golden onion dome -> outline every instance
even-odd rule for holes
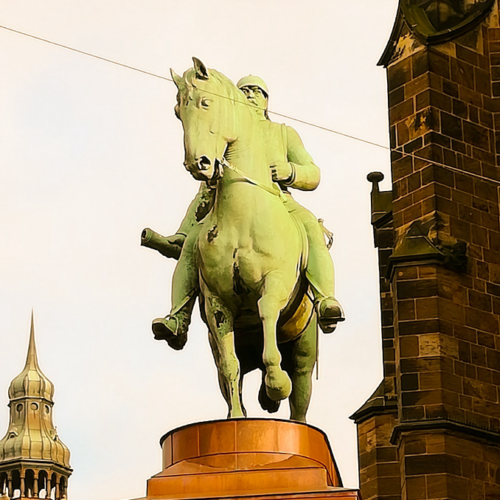
[[[34,326],[32,321],[31,327],[29,344],[25,367],[21,373],[11,381],[8,393],[10,401],[20,398],[32,397],[44,399],[53,402],[54,388],[53,384],[43,373],[40,368],[38,363],[34,333]]]
[[[57,483],[55,499],[60,500],[66,499],[67,481],[72,472],[70,464],[70,451],[59,437],[53,419],[53,405],[54,385],[42,372],[38,363],[35,341],[33,315],[32,317],[28,352],[24,369],[12,382],[9,389],[9,399],[10,417],[7,432],[0,442],[0,496],[8,487],[10,496],[10,490],[21,490],[20,498],[37,498],[37,491],[47,487],[49,478]],[[24,476],[24,481],[11,482],[7,478],[18,472],[21,479],[27,466],[34,472],[31,476]],[[52,498],[49,492],[45,497]]]

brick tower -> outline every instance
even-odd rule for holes
[[[372,221],[379,257],[384,379],[375,392],[353,416],[358,428],[361,490],[364,500],[500,500],[500,237],[499,214],[500,162],[500,28],[497,2],[490,0],[401,0],[394,29],[380,63],[387,68],[393,191],[379,192],[378,184],[383,175],[375,172],[368,177],[372,184]]]

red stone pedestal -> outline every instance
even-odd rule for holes
[[[285,500],[314,499],[361,500],[358,490],[342,488],[341,480],[326,435],[310,425],[286,421],[263,419],[239,419],[198,423],[171,431],[161,439],[163,454],[163,471],[149,479],[147,489],[147,499],[248,499]]]

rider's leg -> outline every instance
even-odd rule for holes
[[[333,262],[331,256],[325,243],[323,232],[319,223],[315,216],[309,211],[300,205],[290,196],[285,205],[291,214],[299,219],[305,229],[309,244],[309,251],[306,272],[307,277],[311,285],[317,306],[320,326],[325,333],[329,333],[334,330],[337,322],[344,319],[343,311],[339,303],[335,298],[334,271]]]
[[[212,208],[215,197],[215,191],[207,186],[204,181],[200,186],[198,193],[190,204],[182,221],[180,226],[175,234],[167,237],[161,237],[161,253],[168,257],[179,259],[185,241],[187,237],[199,224],[206,216]],[[143,243],[146,246],[152,246],[147,244]],[[159,249],[153,246],[154,249]]]
[[[172,307],[169,315],[164,318],[158,318],[153,321],[152,328],[156,339],[161,340],[166,340],[172,348],[179,350],[183,348],[187,340],[187,332],[191,320],[191,316],[195,301],[198,294],[198,274],[196,265],[195,246],[197,238],[203,224],[197,224],[190,232],[185,240],[181,254],[173,275],[172,284]]]

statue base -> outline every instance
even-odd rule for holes
[[[163,436],[160,442],[163,456],[163,471],[149,479],[147,486],[147,500],[160,499],[234,499],[238,498],[275,500],[294,499],[314,499],[361,500],[358,489],[344,489],[326,436],[323,432],[309,425],[288,421],[264,419],[236,419],[197,423],[176,429]]]

